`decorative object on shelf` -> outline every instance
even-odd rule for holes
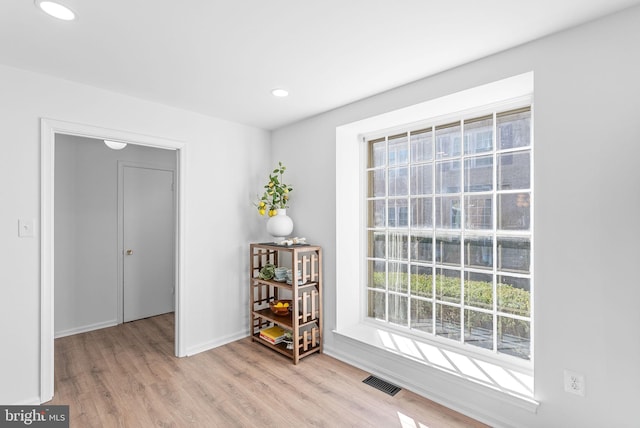
[[[280,161],[278,167],[269,175],[269,179],[267,183],[264,187],[265,189],[263,195],[259,199],[256,205],[259,214],[263,215],[267,214],[271,217],[276,216],[276,209],[284,209],[288,208],[289,194],[293,189],[290,185],[285,184],[282,180],[282,177],[287,168]]]
[[[273,326],[262,330],[261,329],[259,334],[260,338],[274,345],[279,343],[283,341],[286,330],[278,326]]]
[[[259,277],[262,279],[267,280],[274,279],[276,266],[274,264],[268,263],[260,270]]]
[[[291,350],[293,350],[293,333],[290,331],[286,331],[284,335],[282,340],[286,345],[286,349]]]
[[[292,284],[293,278],[293,272],[290,268],[286,273],[286,283],[288,284]],[[302,272],[301,270],[298,270],[298,285],[302,285],[306,283],[306,281],[303,277]]]
[[[288,268],[286,267],[276,267],[274,271],[274,280],[275,280],[279,282],[283,282],[287,280],[286,276]]]
[[[267,232],[275,238],[275,242],[281,241],[293,231],[293,222],[291,218],[287,216],[286,211],[289,201],[290,193],[293,189],[291,186],[284,183],[282,177],[287,168],[280,161],[277,167],[269,175],[269,179],[267,183],[264,187],[264,193],[259,199],[256,205],[258,212],[261,216],[268,214],[269,218],[267,225]]]
[[[270,235],[274,237],[274,242],[279,242],[283,240],[285,236],[289,235],[293,230],[293,222],[291,218],[286,215],[286,209],[277,209],[275,215],[268,219],[267,224],[267,231]]]
[[[280,245],[284,245],[288,246],[295,245],[302,245],[306,244],[306,238],[302,237],[303,238],[296,237],[294,237],[290,239],[285,239],[279,242],[276,242]]]
[[[280,316],[288,315],[291,307],[292,301],[290,300],[275,300],[268,303],[272,312],[277,315]]]

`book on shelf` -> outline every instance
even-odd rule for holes
[[[282,342],[285,336],[286,330],[278,326],[273,326],[265,329],[260,330],[260,338],[272,344],[277,344]]]

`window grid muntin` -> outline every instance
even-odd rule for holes
[[[419,334],[427,334],[432,337],[437,335],[436,306],[442,304],[460,308],[460,332],[457,342],[465,344],[465,315],[468,310],[492,315],[493,336],[493,353],[505,354],[499,351],[498,325],[500,317],[529,322],[528,340],[529,360],[533,349],[532,321],[533,291],[532,268],[532,214],[531,205],[533,201],[533,167],[532,108],[528,106],[520,109],[518,113],[528,112],[529,130],[529,145],[500,149],[498,138],[498,117],[504,117],[517,111],[513,109],[497,112],[483,116],[477,115],[470,119],[462,119],[455,122],[449,121],[444,125],[423,126],[415,131],[397,133],[381,138],[386,142],[385,153],[388,162],[388,142],[390,138],[406,137],[405,142],[407,163],[400,164],[407,167],[407,194],[402,197],[407,202],[405,227],[389,228],[389,192],[387,187],[384,199],[387,201],[385,215],[386,223],[384,228],[386,239],[387,260],[385,262],[386,293],[401,296],[407,300],[406,319],[403,327]],[[411,247],[407,248],[406,270],[407,274],[407,289],[405,294],[389,290],[389,274],[388,249],[390,232],[403,233],[407,242],[410,247],[414,235],[432,237],[431,262],[414,261]],[[456,234],[459,238],[460,254],[460,303],[445,302],[437,299],[436,281],[438,269],[452,269],[452,265],[436,263],[436,243],[438,234],[443,232]],[[529,279],[529,317],[498,311],[498,277],[504,276]],[[510,153],[529,153],[529,187],[525,189],[498,189],[498,157]],[[525,230],[500,230],[498,222],[498,205],[499,195],[527,193],[529,198],[529,224]],[[511,238],[526,238],[528,242],[528,274],[498,269],[498,239]],[[492,310],[481,308],[467,303],[465,299],[465,276],[467,272],[489,273],[492,277]],[[465,191],[465,160],[486,157],[490,154],[492,161],[492,191],[481,192]],[[492,228],[488,230],[468,229],[466,223],[466,196],[491,195]],[[465,241],[467,236],[476,237],[485,236],[492,238],[492,262],[491,269],[479,269],[466,266]],[[467,153],[465,138],[465,123],[472,123],[488,118],[492,118],[492,150]],[[458,196],[460,216],[459,229],[437,228],[436,200],[438,195],[442,197]],[[438,194],[436,175],[438,162],[446,162],[459,159],[459,192]],[[437,129],[459,126],[459,153],[442,157],[438,157]],[[412,300],[428,302],[432,305],[432,328],[430,333],[425,333],[412,327]],[[431,282],[431,297],[412,294],[412,266],[420,266],[432,269]],[[432,178],[431,183],[431,193],[413,194],[411,182],[412,178],[412,167],[419,165],[431,165]],[[423,228],[413,228],[413,201],[416,197],[431,199],[431,227]],[[412,135],[426,132],[431,140],[431,156],[416,162],[412,159]],[[384,164],[375,168],[365,168],[368,172],[374,169],[383,169],[388,172],[389,167],[398,167],[397,163],[393,165]],[[385,300],[385,321],[389,323],[389,308],[390,300],[388,296]],[[384,173],[388,184],[388,174]],[[367,197],[367,201],[374,199]]]

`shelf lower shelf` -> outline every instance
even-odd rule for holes
[[[275,314],[269,309],[261,309],[259,310],[254,310],[253,315],[270,321],[287,328],[292,330],[293,326],[292,314],[287,315],[283,316],[279,316]],[[313,324],[318,324],[319,320],[318,318],[312,318],[307,321],[302,322],[302,315],[298,315],[299,322],[298,326],[302,327]]]
[[[275,345],[259,337],[259,333],[252,335],[252,340],[278,352],[290,358],[294,358],[294,353],[293,349],[287,349],[287,345],[283,342]],[[305,357],[314,353],[321,352],[321,346],[317,346],[306,351],[301,351],[298,356],[300,359]]]
[[[253,311],[254,316],[260,317],[275,323],[281,326],[286,327],[289,329],[293,329],[293,324],[291,312],[287,315],[281,316],[274,314],[271,310],[267,308],[268,309],[262,309]]]
[[[285,343],[283,342],[275,345],[261,338],[260,337],[259,333],[256,334],[254,334],[252,338],[254,342],[260,343],[290,358],[294,357],[293,356],[293,350],[287,349]]]

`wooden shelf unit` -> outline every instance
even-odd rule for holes
[[[250,324],[252,340],[262,344],[292,359],[296,365],[300,359],[317,352],[322,352],[322,247],[311,245],[298,245],[286,246],[269,243],[251,243],[250,248]],[[293,340],[293,349],[287,349],[286,343],[272,344],[260,338],[260,330],[270,327],[276,325],[292,332]],[[292,270],[293,277],[290,283],[259,279],[260,270],[268,263],[278,266],[285,266]],[[269,308],[269,302],[280,299],[292,299],[289,315],[276,316]]]

